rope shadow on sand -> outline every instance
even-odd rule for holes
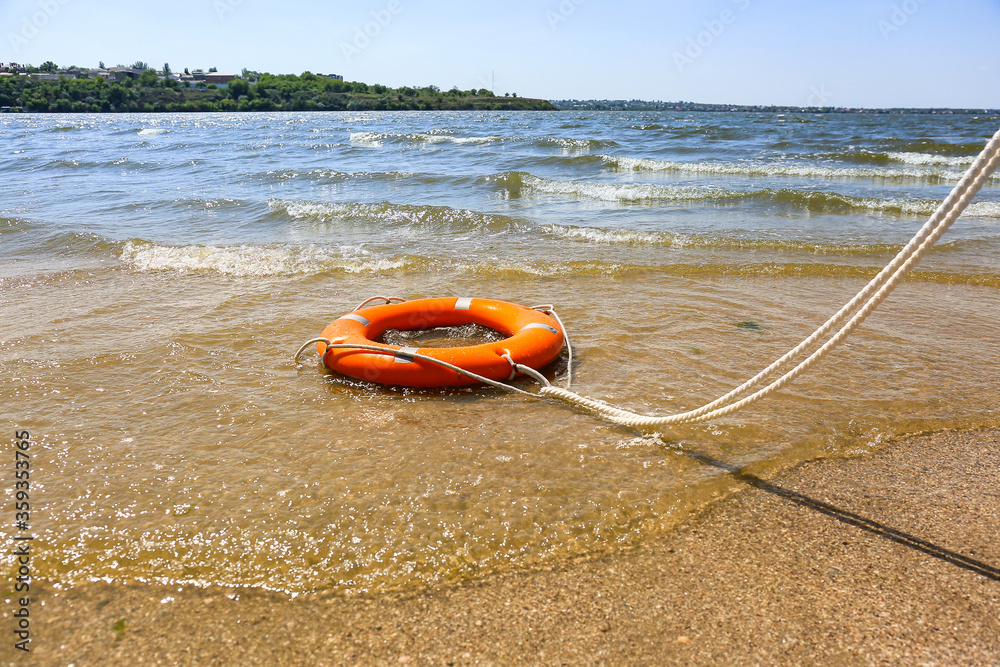
[[[926,554],[938,559],[996,581],[1000,581],[1000,568],[952,551],[928,541],[849,511],[812,498],[804,494],[781,487],[754,475],[743,471],[740,467],[700,453],[684,450],[685,455],[702,463],[725,471],[738,481],[835,519],[844,523]]]

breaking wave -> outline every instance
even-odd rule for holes
[[[959,157],[953,157],[917,152],[888,152],[885,156],[893,161],[911,165],[940,165],[961,168],[968,167],[975,159],[975,155]]]
[[[398,133],[356,132],[350,134],[350,142],[355,146],[377,147],[387,143],[416,143],[421,144],[444,143],[467,144],[484,144],[502,142],[510,139],[495,135],[479,137],[475,136],[459,137],[446,134],[431,133],[427,132],[402,134]]]
[[[408,265],[404,258],[383,258],[362,247],[351,245],[327,246],[255,246],[249,245],[227,246],[210,246],[192,245],[175,247],[134,240],[130,240],[123,245],[121,260],[140,272],[162,271],[206,271],[237,277],[281,276],[329,272],[358,273],[383,273],[400,269]]]
[[[803,209],[813,212],[845,213],[861,212],[899,215],[930,216],[941,202],[937,200],[911,200],[896,198],[859,197],[835,192],[768,188],[753,190],[735,190],[709,186],[679,186],[643,183],[623,183],[592,181],[565,181],[542,178],[525,172],[506,172],[492,178],[499,185],[515,193],[532,192],[623,203],[699,202],[724,204],[735,201],[754,201],[780,204],[788,208]],[[971,204],[964,213],[967,217],[1000,218],[1000,202],[980,201]]]
[[[486,144],[509,143],[526,144],[544,148],[557,148],[572,152],[584,152],[617,146],[617,142],[610,140],[555,137],[527,137],[491,135],[485,136],[457,136],[443,132],[387,133],[366,131],[350,133],[350,143],[356,146],[378,147],[388,144],[431,144],[438,143],[467,144]]]
[[[317,222],[349,222],[369,223],[376,222],[383,226],[446,228],[459,232],[482,230],[500,232],[521,229],[532,225],[528,221],[507,216],[442,206],[396,204],[388,202],[370,203],[347,202],[331,203],[270,199],[267,203],[272,212],[286,214],[295,219]]]
[[[738,197],[739,193],[718,188],[703,186],[674,186],[639,183],[624,183],[585,181],[566,181],[543,178],[526,172],[506,172],[491,178],[493,182],[509,191],[516,192],[524,191],[594,199],[613,202],[680,201],[714,200]]]
[[[964,172],[958,170],[889,168],[839,167],[828,167],[813,165],[793,165],[758,163],[710,163],[698,162],[692,163],[606,155],[601,155],[603,162],[611,168],[624,171],[656,171],[692,174],[763,177],[781,176],[806,178],[837,179],[925,180],[932,182],[957,182]],[[933,165],[960,166],[971,163],[971,159],[966,163],[958,158],[941,158],[935,161],[936,156],[927,155],[922,162],[915,158],[910,161],[898,160],[913,165]]]
[[[898,252],[903,245],[872,243],[854,243],[844,244],[818,241],[752,238],[749,231],[746,236],[715,236],[649,231],[621,230],[573,226],[551,225],[544,228],[546,233],[557,238],[581,241],[604,245],[651,246],[682,248],[729,249],[740,250],[766,250],[784,252],[802,252],[814,254],[847,255],[884,255]],[[935,251],[960,247],[959,241],[935,245]]]

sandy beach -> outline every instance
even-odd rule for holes
[[[31,665],[232,664],[1000,664],[1000,432],[976,431],[916,435],[890,443],[874,453],[856,458],[807,462],[766,480],[732,470],[742,487],[640,550],[567,563],[555,568],[514,572],[432,589],[373,597],[308,595],[294,598],[275,594],[96,583],[59,591],[46,584],[33,613]],[[24,659],[4,643],[4,664]],[[705,465],[727,467],[727,463],[689,452]],[[2,621],[7,628],[13,620],[6,609]]]

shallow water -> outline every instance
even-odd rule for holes
[[[31,431],[36,576],[68,585],[92,578],[355,592],[407,587],[641,544],[732,486],[726,474],[682,454],[685,447],[763,472],[809,458],[864,452],[892,435],[916,430],[1000,425],[1000,335],[1000,180],[994,177],[939,247],[839,351],[777,396],[717,423],[667,429],[659,438],[614,427],[558,404],[486,389],[419,391],[377,387],[324,373],[313,355],[291,361],[299,344],[369,296],[474,296],[555,305],[575,342],[574,389],[584,394],[647,413],[695,408],[736,386],[803,338],[859,290],[920,226],[996,129],[1000,119],[987,117],[640,113],[387,113],[0,116],[0,165],[6,185],[0,212],[0,360],[3,424]],[[565,357],[547,371],[556,382],[565,381]]]

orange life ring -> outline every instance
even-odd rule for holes
[[[564,334],[557,321],[544,313],[508,302],[474,298],[431,298],[395,303],[356,310],[335,320],[324,329],[322,336],[332,344],[349,344],[374,346],[385,349],[387,353],[339,348],[328,348],[325,342],[317,343],[317,350],[328,369],[352,377],[380,383],[416,387],[438,387],[474,384],[476,380],[434,363],[409,356],[418,353],[448,363],[493,380],[506,380],[512,376],[512,366],[503,355],[508,354],[516,363],[538,369],[553,361],[563,348]],[[376,342],[387,330],[414,330],[463,325],[471,323],[497,330],[507,336],[504,340],[465,347],[409,348]]]

